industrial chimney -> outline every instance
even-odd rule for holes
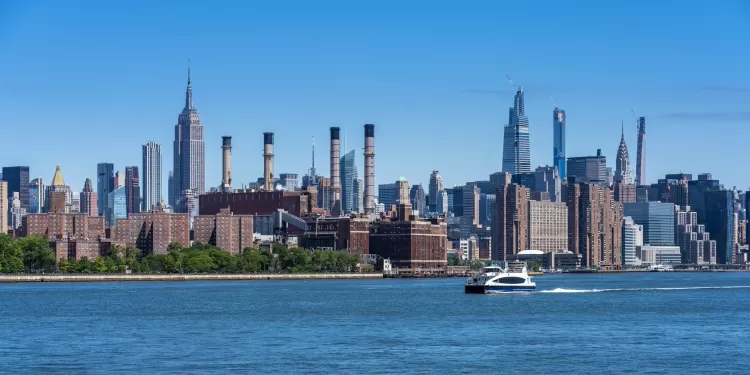
[[[364,125],[365,131],[364,160],[365,158],[364,182],[365,186],[364,195],[364,207],[366,215],[375,214],[374,195],[375,173],[374,169],[375,165],[374,160],[375,155],[374,148],[374,130],[375,126],[371,124]]]
[[[232,188],[231,187],[231,142],[232,136],[222,136],[222,175],[221,192],[231,192]]]
[[[332,216],[340,216],[341,212],[341,193],[340,170],[340,127],[330,127],[330,158],[331,187],[332,193],[331,198],[330,209]]]
[[[274,132],[265,132],[264,135],[264,191],[274,191],[273,170],[273,154]]]

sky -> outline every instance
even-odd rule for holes
[[[270,1],[44,1],[0,0],[0,166],[29,165],[32,177],[50,181],[58,163],[67,183],[78,192],[87,178],[96,179],[96,163],[113,162],[117,170],[142,163],[141,146],[150,140],[162,145],[164,189],[172,161],[174,127],[184,103],[188,58],[191,62],[194,99],[205,129],[207,188],[221,184],[221,136],[233,136],[233,185],[247,184],[262,176],[262,132],[275,131],[275,173],[305,173],[311,167],[311,137],[316,138],[316,164],[319,174],[329,175],[329,126],[340,126],[346,150],[357,149],[357,166],[362,176],[364,123],[376,124],[376,185],[404,178],[427,187],[431,170],[440,170],[446,186],[487,179],[490,173],[501,170],[503,129],[515,93],[505,76],[523,86],[530,125],[532,166],[552,164],[552,100],[567,112],[567,156],[587,156],[600,149],[613,167],[623,122],[633,172],[635,168],[636,126],[632,111],[647,118],[647,178],[650,183],[668,173],[711,173],[728,187],[750,188],[750,175],[744,169],[750,137],[750,3],[738,1],[469,1]]]

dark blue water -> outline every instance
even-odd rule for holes
[[[526,295],[464,295],[462,279],[322,281],[201,282],[14,284],[0,285],[0,373],[54,373],[77,374],[127,373],[369,373],[396,374],[563,373],[591,374],[616,373],[684,374],[689,373],[750,373],[747,357],[750,344],[750,273],[641,273],[594,275],[556,275],[535,278],[541,293]]]

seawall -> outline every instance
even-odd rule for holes
[[[110,282],[133,281],[198,281],[265,280],[308,280],[331,279],[382,279],[384,274],[378,273],[317,273],[313,274],[113,274],[79,274],[73,275],[69,274],[25,275],[0,275],[0,283],[31,282]]]

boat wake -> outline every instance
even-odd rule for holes
[[[540,290],[536,293],[590,293],[613,292],[637,292],[660,291],[674,291],[697,290],[709,290],[732,289],[750,289],[750,286],[701,286],[697,287],[675,287],[653,288],[628,288],[606,289],[576,289],[558,288],[550,290]]]

